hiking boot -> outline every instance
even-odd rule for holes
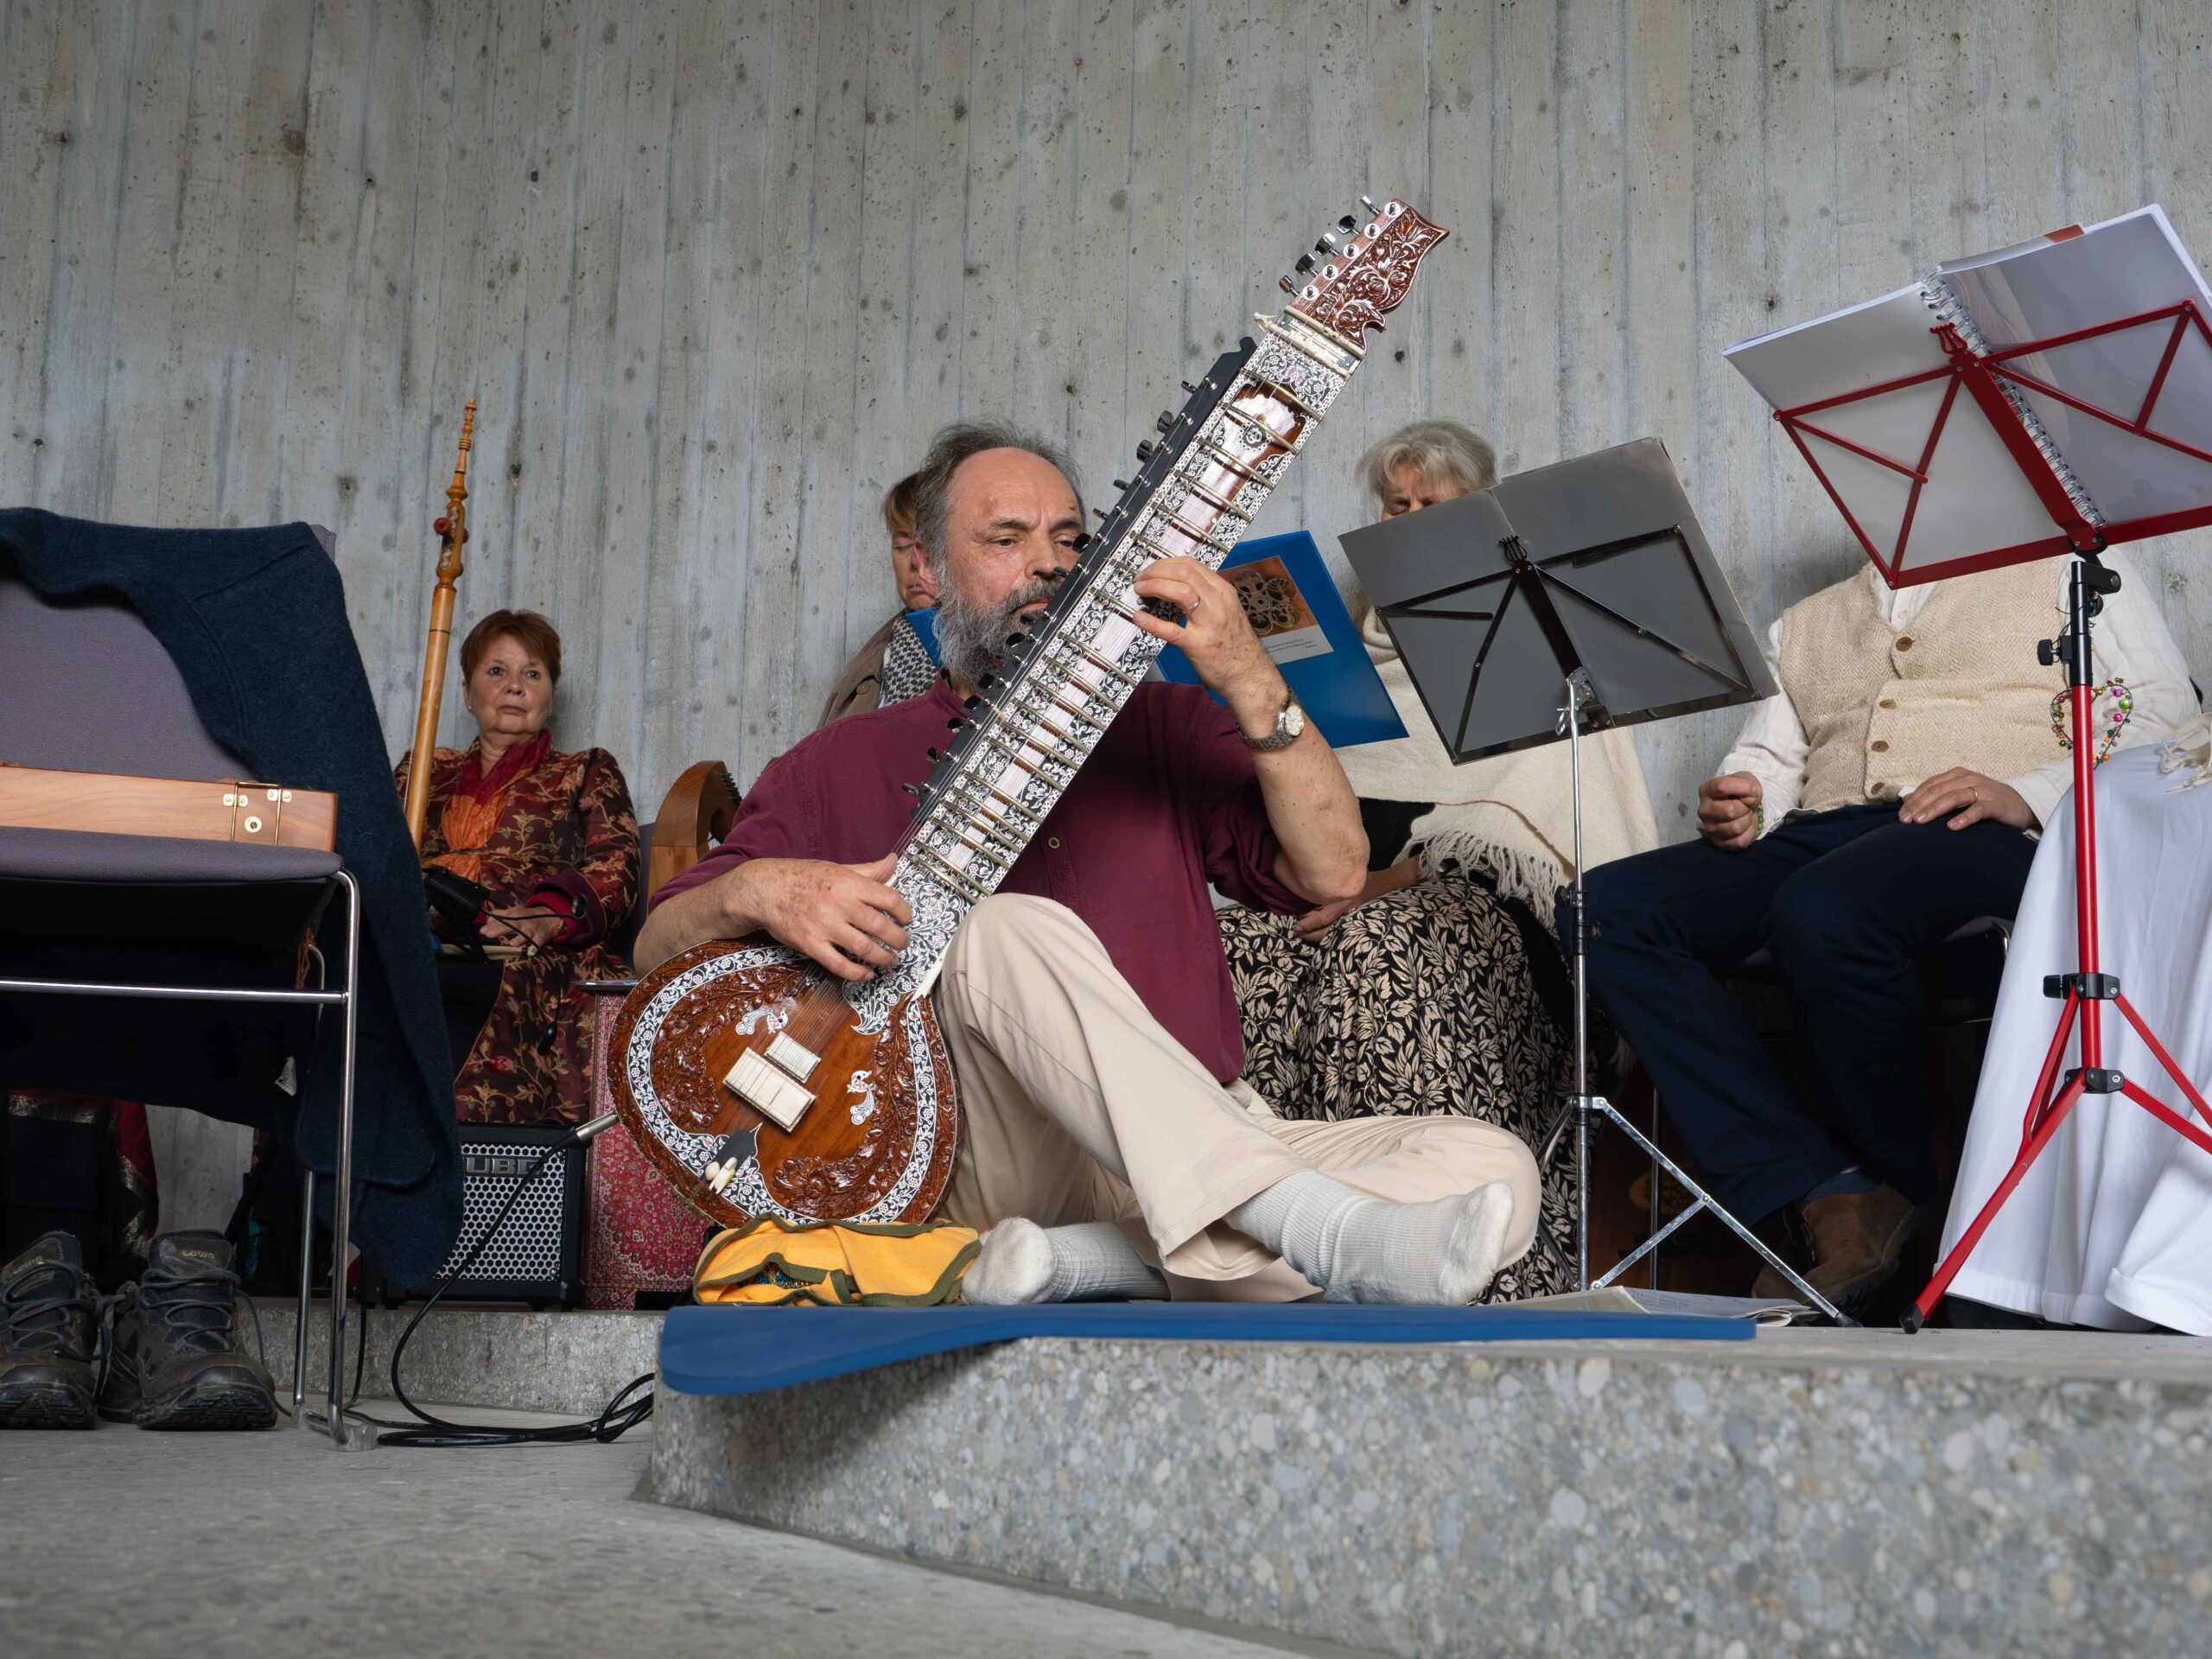
[[[83,1267],[80,1246],[74,1236],[58,1230],[43,1235],[0,1271],[0,1428],[93,1428],[99,1316],[98,1295]]]
[[[216,1231],[166,1233],[152,1242],[145,1274],[121,1294],[112,1329],[109,1362],[97,1404],[100,1416],[153,1429],[256,1429],[268,1427],[277,1416],[273,1382],[262,1363],[238,1351],[235,1338],[235,1298],[239,1284],[228,1242]]]
[[[1812,1265],[1800,1270],[1803,1279],[1840,1311],[1849,1313],[1896,1274],[1916,1229],[1920,1211],[1900,1192],[1885,1184],[1870,1192],[1833,1195],[1807,1201],[1800,1206],[1802,1224],[1810,1243]],[[1796,1299],[1793,1287],[1770,1268],[1764,1268],[1753,1287],[1754,1296]]]

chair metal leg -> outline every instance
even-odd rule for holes
[[[340,1117],[332,1234],[330,1364],[327,1425],[334,1444],[342,1447],[364,1436],[373,1445],[373,1430],[357,1431],[350,1437],[344,1413],[345,1355],[355,1119],[355,1071],[359,961],[360,900],[358,884],[349,870],[337,873],[346,893],[346,983],[340,1010],[342,1021]]]
[[[315,1180],[315,1172],[303,1166],[301,1201],[301,1235],[299,1247],[299,1273],[294,1355],[293,1423],[297,1428],[314,1428],[304,1408],[307,1386],[309,1342]]]

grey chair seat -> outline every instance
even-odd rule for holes
[[[338,854],[308,849],[67,830],[0,827],[0,879],[157,885],[327,880],[343,863]]]

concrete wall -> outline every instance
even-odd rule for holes
[[[1365,442],[1416,413],[1452,413],[1492,432],[1510,469],[1651,432],[1668,442],[1748,610],[1758,619],[1854,565],[1841,525],[1719,350],[1734,338],[1900,283],[1944,257],[2162,200],[2185,238],[2212,252],[2205,0],[986,0],[352,3],[0,0],[0,499],[113,519],[184,524],[308,518],[336,527],[356,624],[396,747],[410,724],[435,517],[465,397],[480,397],[466,618],[506,602],[549,610],[569,638],[561,737],[616,751],[646,812],[688,760],[720,754],[747,780],[808,725],[835,671],[893,602],[874,506],[938,423],[957,415],[1009,414],[1071,444],[1096,499],[1182,377],[1274,301],[1274,276],[1361,193],[1402,194],[1454,232],[1262,528],[1311,527],[1326,545],[1363,514],[1347,472]],[[1662,822],[1675,823],[1734,723],[1725,713],[1643,734]],[[2200,538],[2147,555],[2193,661],[2212,669],[2212,588]]]

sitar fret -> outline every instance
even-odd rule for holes
[[[1182,416],[1162,418],[1166,453],[1141,449],[1143,469],[1101,524],[1104,544],[1082,553],[1035,635],[1006,652],[1006,666],[927,791],[912,837],[918,874],[964,905],[995,887],[1050,814],[1162,650],[1131,589],[1145,565],[1160,557],[1190,556],[1217,569],[1250,526],[1291,459],[1301,451],[1363,358],[1360,334],[1402,297],[1419,256],[1441,233],[1394,202],[1361,232],[1344,220],[1349,243],[1279,316],[1258,318],[1260,338],[1217,363]],[[1345,283],[1356,264],[1370,267],[1357,291]]]

